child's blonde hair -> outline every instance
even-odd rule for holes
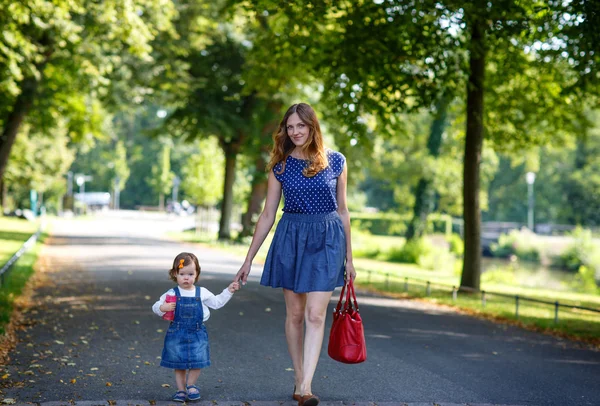
[[[182,252],[175,257],[172,268],[169,271],[169,276],[172,281],[177,282],[177,277],[179,269],[192,263],[196,264],[195,265],[196,271],[196,276],[194,282],[195,284],[198,280],[201,272],[201,268],[199,264],[198,258],[192,253]]]

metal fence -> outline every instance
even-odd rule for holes
[[[526,301],[554,306],[554,324],[558,323],[559,319],[559,307],[582,310],[600,314],[600,309],[574,305],[564,304],[557,301],[547,301],[520,295],[512,295],[503,293],[493,292],[482,290],[477,290],[466,287],[461,287],[460,290],[465,291],[469,291],[480,295],[482,307],[485,307],[486,303],[490,296],[496,296],[514,299],[515,303],[515,317],[519,319],[519,307],[522,301]],[[452,300],[456,301],[458,297],[459,289],[456,285],[449,285],[438,283],[432,283],[431,281],[417,278],[401,277],[388,272],[386,273],[375,271],[367,270],[367,283],[371,283],[371,277],[373,273],[384,277],[384,284],[386,288],[390,288],[390,279],[403,283],[404,292],[408,292],[410,284],[415,285],[424,286],[426,296],[430,296],[432,287],[439,287],[446,291],[450,291],[452,296]]]
[[[3,265],[0,269],[0,287],[4,285],[5,281],[5,276],[11,268],[17,261],[31,246],[35,244],[40,235],[42,231],[42,227],[41,225],[37,232],[32,235],[21,247],[9,260],[8,262]]]

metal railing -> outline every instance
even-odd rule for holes
[[[559,307],[588,311],[600,314],[600,309],[593,308],[575,305],[563,304],[558,301],[549,301],[518,295],[512,295],[503,293],[478,290],[466,287],[460,287],[460,290],[480,294],[482,307],[485,307],[487,299],[491,296],[497,296],[504,297],[515,300],[515,317],[519,319],[519,307],[521,301],[526,301],[554,306],[554,324],[558,323],[559,319]],[[367,270],[367,283],[371,283],[371,274],[373,273],[384,277],[384,284],[387,290],[390,286],[390,278],[403,281],[404,287],[404,291],[408,293],[409,287],[409,280],[411,280],[413,285],[416,284],[425,286],[425,296],[431,296],[431,286],[439,286],[451,291],[453,301],[457,301],[459,290],[456,285],[450,285],[439,283],[432,283],[431,281],[417,278],[401,277],[388,272],[387,273]]]
[[[21,247],[0,269],[0,287],[4,286],[5,280],[5,276],[11,268],[24,253],[33,245],[34,245],[42,231],[42,225],[40,225],[38,231],[33,234]]]

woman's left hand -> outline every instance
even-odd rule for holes
[[[352,262],[347,262],[345,266],[346,274],[346,281],[349,276],[353,282],[354,281],[356,277],[356,271]]]

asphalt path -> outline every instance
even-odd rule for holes
[[[217,294],[228,285],[244,259],[198,245],[178,243],[161,237],[165,231],[179,229],[190,224],[183,218],[129,213],[102,215],[82,220],[60,219],[53,224],[52,235],[42,253],[39,272],[48,281],[36,290],[34,305],[26,316],[27,328],[19,332],[19,342],[8,365],[2,367],[3,385],[0,396],[4,403],[57,405],[166,404],[175,390],[173,371],[159,366],[164,336],[168,323],[152,313],[151,306],[173,283],[167,279],[167,271],[175,255],[184,250],[197,253],[203,270],[199,284]],[[383,298],[358,292],[358,298],[364,322],[368,349],[368,361],[358,365],[345,365],[332,360],[326,355],[327,336],[313,383],[313,391],[324,400],[323,405],[457,405],[461,404],[532,405],[600,405],[600,353],[576,343],[455,313],[444,308],[415,301]],[[259,286],[260,265],[254,265],[249,282],[224,308],[212,311],[207,326],[210,339],[212,365],[204,370],[199,380],[203,401],[195,404],[218,405],[292,405],[293,372],[286,345],[283,325],[285,312],[282,291]],[[328,311],[327,330],[332,320]]]

